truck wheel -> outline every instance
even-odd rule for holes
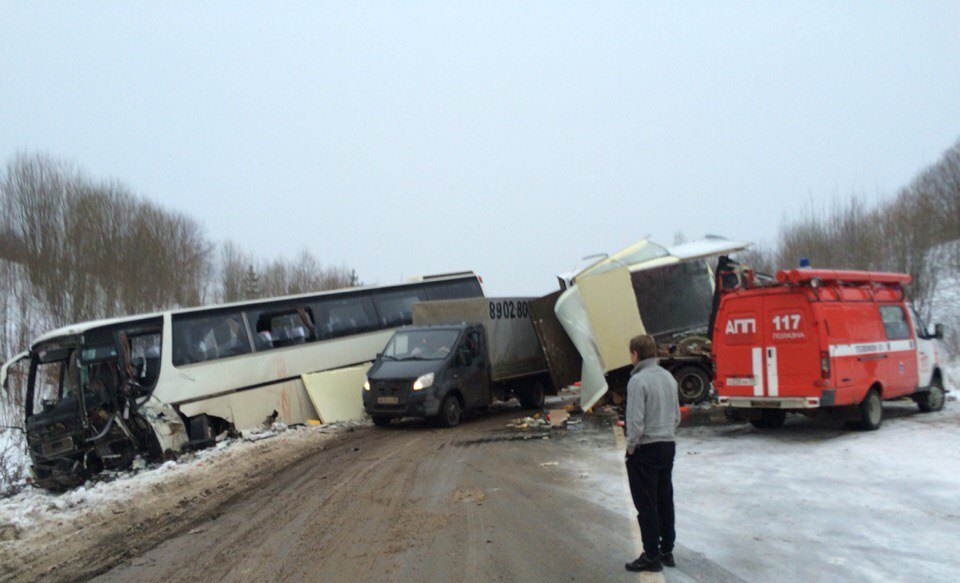
[[[518,399],[523,409],[542,409],[545,401],[545,393],[542,381],[538,380],[534,380],[518,391]]]
[[[372,420],[375,426],[380,427],[387,427],[391,424],[392,418],[384,416],[373,416]]]
[[[459,399],[456,395],[450,394],[445,397],[441,403],[439,410],[437,419],[440,426],[450,428],[459,424],[462,414],[462,406]]]
[[[673,375],[677,382],[680,401],[684,404],[694,404],[702,402],[708,399],[710,394],[710,379],[707,373],[701,368],[697,366],[686,366],[677,370]]]
[[[927,391],[917,396],[916,401],[921,412],[933,412],[941,410],[944,406],[945,398],[945,392],[942,384],[942,380],[938,378],[934,378],[932,383]]]
[[[882,404],[879,392],[875,389],[870,389],[863,400],[858,407],[861,417],[857,427],[862,430],[869,431],[875,430],[879,428],[882,422]]]
[[[784,424],[786,416],[786,412],[781,410],[771,409],[763,409],[761,412],[761,417],[758,419],[753,419],[749,422],[755,427],[763,429],[776,429],[781,428]]]

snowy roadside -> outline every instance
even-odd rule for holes
[[[18,540],[35,538],[35,533],[90,521],[92,516],[106,513],[119,519],[130,508],[144,506],[144,502],[152,500],[160,507],[164,502],[163,497],[189,500],[198,493],[191,491],[191,484],[216,483],[232,483],[231,490],[240,489],[239,479],[255,477],[258,470],[295,461],[295,456],[308,452],[329,437],[364,425],[368,422],[351,422],[289,429],[279,423],[269,430],[245,434],[243,438],[226,439],[211,448],[183,455],[174,460],[148,466],[138,460],[130,471],[122,472],[107,472],[81,486],[57,495],[29,485],[16,495],[0,500],[0,559],[4,559],[6,547],[17,544]]]

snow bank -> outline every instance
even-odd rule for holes
[[[54,518],[66,520],[104,503],[136,496],[157,484],[169,478],[203,470],[204,466],[227,454],[242,454],[258,445],[264,439],[296,439],[306,433],[328,434],[369,424],[364,421],[354,421],[291,429],[281,423],[274,424],[273,428],[247,433],[241,439],[224,439],[211,448],[182,455],[177,459],[158,464],[147,465],[139,458],[135,461],[131,470],[123,472],[103,472],[84,485],[60,494],[55,494],[28,484],[17,494],[0,500],[0,525],[9,524],[19,529],[27,528],[39,521]]]

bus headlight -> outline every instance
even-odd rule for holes
[[[363,389],[366,391],[370,391],[371,389],[371,385],[369,379],[365,379],[363,386]]]
[[[434,379],[434,373],[430,372],[421,376],[414,382],[413,387],[413,391],[418,391],[428,387],[432,386]]]

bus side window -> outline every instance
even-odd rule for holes
[[[322,339],[329,339],[376,330],[378,328],[376,313],[372,299],[367,295],[338,298],[322,299],[317,306],[318,319],[317,324],[317,336]]]
[[[403,289],[403,290],[375,292],[375,299],[376,306],[379,313],[381,327],[389,328],[412,324],[412,307],[415,303],[428,300],[425,289]]]
[[[174,346],[173,363],[178,366],[250,353],[252,349],[240,311],[213,315],[189,315],[173,318],[173,336]]]
[[[316,339],[314,320],[312,309],[308,307],[288,307],[279,311],[261,312],[255,321],[254,342],[258,351],[306,343]]]

